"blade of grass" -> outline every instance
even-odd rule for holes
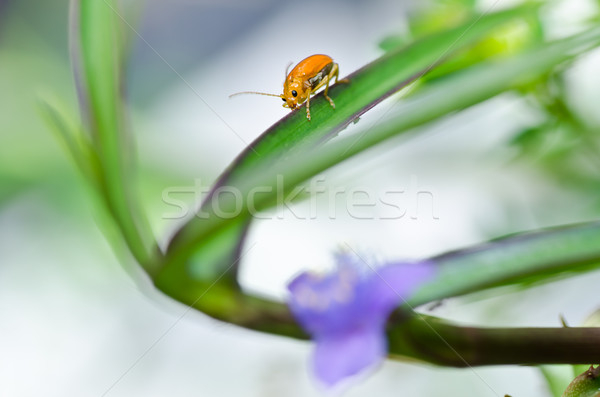
[[[235,186],[243,185],[248,179],[252,180],[261,167],[270,168],[276,160],[296,152],[311,152],[315,145],[334,136],[352,121],[385,98],[429,71],[433,67],[455,52],[471,44],[492,30],[518,18],[529,16],[537,8],[529,5],[497,13],[481,16],[454,29],[428,37],[409,46],[390,52],[347,77],[351,82],[347,84],[337,84],[330,89],[330,95],[335,101],[337,109],[333,109],[321,94],[311,100],[312,121],[307,121],[304,108],[291,113],[266,131],[243,152],[219,179],[205,201],[204,210],[207,203],[211,203],[214,195],[222,185]],[[171,259],[183,250],[192,255],[187,249],[189,243],[193,244],[196,250],[211,249],[201,243],[208,236],[206,232],[212,222],[205,219],[194,218],[176,233],[169,244],[168,251]],[[202,261],[199,265],[223,269],[236,260],[248,223],[237,226],[238,238],[231,241],[228,248],[222,245],[223,251],[217,254],[212,253],[200,256],[216,258],[214,262]],[[230,276],[223,279],[235,283],[236,267],[229,272]],[[224,230],[232,224],[224,220]]]
[[[86,130],[91,133],[91,142],[97,155],[100,170],[99,189],[109,212],[115,220],[129,248],[136,259],[149,273],[155,270],[155,257],[159,252],[152,237],[148,223],[137,202],[133,172],[135,162],[131,143],[127,128],[124,105],[122,98],[124,55],[123,45],[125,41],[118,13],[118,0],[83,1],[71,0],[71,46],[77,86]]]
[[[465,294],[499,286],[531,283],[547,280],[558,275],[595,269],[600,265],[600,221],[586,224],[555,228],[541,232],[524,233],[495,240],[475,247],[445,254],[431,258],[438,265],[438,275],[436,279],[425,286],[409,300],[413,306],[439,299]]]
[[[91,184],[94,188],[99,189],[100,179],[100,172],[98,166],[98,160],[94,153],[92,148],[87,140],[74,122],[70,120],[65,116],[65,112],[60,111],[55,100],[45,99],[41,99],[39,102],[40,113],[48,125],[55,133],[57,137],[61,142],[82,174]]]
[[[289,158],[284,162],[262,167],[256,167],[252,175],[237,183],[237,187],[243,200],[247,199],[249,193],[258,186],[271,192],[263,194],[254,203],[256,208],[260,210],[276,204],[282,189],[286,192],[311,177],[369,148],[406,131],[485,100],[505,91],[537,78],[541,74],[546,73],[559,64],[574,58],[575,56],[600,44],[600,29],[596,28],[573,37],[545,45],[510,59],[482,64],[431,85],[399,104],[393,119],[368,131],[360,137],[341,138],[323,147]],[[201,220],[196,219],[185,225],[178,235],[177,243],[171,246],[168,253],[167,267],[180,267],[180,271],[184,269],[184,262],[209,235],[229,226],[232,220],[209,217]],[[231,197],[223,197],[220,203],[220,209],[224,212],[232,211],[240,205],[239,200],[235,200]],[[242,206],[247,211],[245,200]],[[241,213],[241,217],[252,215]],[[201,264],[207,266],[212,264]]]
[[[245,171],[252,172],[252,166],[261,163],[271,163],[274,157],[280,157],[294,150],[299,143],[310,144],[321,142],[334,136],[366,111],[444,62],[454,54],[472,45],[500,26],[506,25],[516,20],[531,17],[539,7],[529,4],[523,6],[495,13],[477,16],[452,29],[429,36],[404,47],[400,47],[347,76],[349,83],[336,84],[330,88],[330,96],[335,100],[336,108],[332,108],[322,94],[317,95],[311,99],[311,107],[312,121],[307,121],[304,104],[299,110],[292,112],[267,130],[244,150],[219,180],[217,186],[225,182],[230,185],[237,176]]]

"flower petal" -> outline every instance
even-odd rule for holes
[[[385,324],[391,312],[414,292],[421,284],[434,276],[436,267],[430,262],[404,263],[393,263],[374,269],[367,265],[361,268],[346,256],[338,259],[338,271],[325,276],[320,276],[304,273],[295,278],[288,286],[291,295],[288,305],[296,319],[315,341],[314,369],[317,376],[323,383],[330,386],[382,360],[387,351],[387,341],[385,337]]]
[[[387,343],[383,331],[376,328],[367,328],[362,330],[353,332],[338,336],[331,336],[325,339],[317,340],[316,347],[314,354],[314,371],[318,379],[328,386],[332,386],[344,379],[360,372],[369,367],[381,362],[385,356],[387,351]]]
[[[433,277],[435,273],[435,265],[431,262],[422,261],[424,262],[404,263],[395,263],[387,265],[377,269],[377,277],[373,279],[375,285],[370,287],[372,291],[376,291],[376,296],[373,300],[382,308],[379,310],[386,311],[392,310],[397,306],[403,304],[418,287]]]

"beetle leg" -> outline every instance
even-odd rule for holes
[[[307,118],[310,122],[311,119],[310,112],[310,97],[312,93],[312,92],[311,88],[307,88],[307,92],[306,109]]]
[[[326,87],[324,92],[324,96],[329,102],[333,109],[335,109],[335,104],[333,100],[328,96],[328,93],[329,83],[332,77],[332,75],[335,71],[336,79],[337,81],[337,75],[338,71],[337,64],[334,64],[332,71],[325,79],[326,79]]]
[[[319,83],[314,89],[314,91],[318,90],[320,88],[324,85],[326,86],[324,93],[324,97],[328,100],[331,106],[335,109],[335,104],[332,99],[328,96],[328,92],[329,84],[330,80],[335,76],[336,76],[336,82],[337,80],[337,76],[339,73],[338,65],[337,63],[333,63],[333,67],[331,69],[330,73],[322,79]]]
[[[336,84],[338,82],[339,72],[339,68],[337,63],[334,63],[334,64],[330,73],[327,77],[326,89],[325,90],[324,95],[326,99],[330,102],[331,106],[335,109],[335,105],[333,101],[328,95],[329,81],[335,77]]]
[[[324,96],[329,102],[331,106],[335,109],[335,104],[333,100],[328,96],[329,83],[335,76],[335,83],[347,83],[350,81],[348,79],[338,80],[339,74],[339,68],[337,63],[333,63],[331,70],[328,75],[323,77],[315,87],[308,85],[306,89],[307,91],[306,109],[307,113],[307,119],[311,121],[310,110],[310,98],[312,94],[318,90],[325,84]]]
[[[335,83],[348,83],[349,81],[348,79],[338,80],[339,76],[339,68],[337,63],[334,63],[332,68],[329,74],[323,78],[323,80],[314,88],[315,92],[319,88],[325,83],[326,87],[324,92],[324,96],[328,101],[335,110],[335,103],[328,95],[329,82],[335,77]]]
[[[335,64],[335,83],[348,83],[350,82],[349,79],[343,79],[338,81],[339,75],[339,70],[337,64]]]

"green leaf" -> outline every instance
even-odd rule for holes
[[[515,19],[524,17],[535,11],[535,7],[527,6],[479,17],[457,28],[427,37],[407,47],[390,52],[347,77],[351,81],[347,84],[337,84],[330,89],[330,95],[337,105],[333,110],[321,94],[311,99],[312,121],[307,121],[304,107],[291,113],[265,132],[242,153],[218,180],[213,193],[222,185],[250,188],[263,185],[263,181],[256,181],[256,176],[267,170],[266,176],[270,179],[274,176],[272,167],[278,159],[289,159],[295,152],[304,158],[299,169],[305,169],[307,157],[315,158],[313,148],[334,136],[363,113],[379,102],[424,74],[457,51],[478,40],[486,33]],[[223,233],[231,234],[231,222],[225,219],[221,221],[213,219],[193,219],[178,231],[169,245],[166,262],[171,269],[178,268],[177,272],[187,273],[185,262],[195,250],[211,249],[203,244],[209,237],[216,222]],[[213,267],[222,272],[238,259],[235,255],[239,249],[247,224],[237,224],[238,238],[232,239],[228,248],[223,245],[218,246],[224,249],[221,253],[203,255],[217,260],[197,262],[191,266]],[[226,278],[235,284],[235,272],[231,272]],[[304,179],[315,174],[310,170]],[[248,186],[248,181],[261,182]],[[211,202],[212,192],[205,201]],[[319,169],[325,169],[341,159]],[[428,117],[415,125],[432,119]]]
[[[530,17],[538,8],[530,6],[525,6],[501,12],[477,17],[456,28],[426,37],[410,45],[387,54],[346,77],[351,81],[347,84],[337,84],[330,88],[330,97],[335,101],[336,109],[332,108],[322,94],[311,98],[311,107],[312,121],[307,121],[304,106],[297,111],[292,112],[266,131],[241,154],[220,179],[218,184],[234,184],[235,180],[253,172],[253,166],[272,162],[274,158],[279,158],[294,151],[300,143],[308,145],[322,142],[333,137],[362,114],[386,98],[443,63],[455,53],[467,47],[483,37],[489,32],[516,20]]]
[[[545,280],[565,272],[579,272],[596,268],[600,263],[600,221],[587,224],[564,227],[538,232],[520,234],[503,238],[472,248],[449,253],[433,258],[439,269],[437,279],[424,286],[410,301],[414,305],[448,297],[460,295],[498,286],[520,284]]]
[[[148,223],[141,211],[141,206],[135,204],[137,200],[133,172],[135,162],[127,126],[121,90],[123,86],[124,48],[125,39],[123,29],[123,20],[118,0],[86,1],[73,0],[71,4],[71,48],[76,80],[84,123],[84,129],[92,135],[90,141],[97,156],[99,167],[98,183],[99,191],[109,212],[117,224],[131,251],[138,261],[150,273],[154,268],[154,257],[158,251],[155,247]]]
[[[46,98],[39,101],[39,108],[42,116],[48,125],[55,133],[60,142],[61,142],[81,173],[90,183],[95,189],[100,189],[100,172],[97,157],[88,139],[74,121],[69,119],[66,115],[66,112],[61,110],[55,99]]]
[[[288,191],[309,178],[338,163],[390,138],[455,111],[468,107],[521,84],[549,71],[556,65],[600,43],[600,29],[595,29],[588,32],[563,40],[541,46],[527,53],[506,60],[482,64],[431,85],[399,104],[393,118],[389,121],[355,136],[341,138],[325,146],[300,155],[290,157],[283,162],[253,169],[253,174],[240,181],[236,181],[241,197],[247,197],[250,191],[258,186],[271,190],[271,194],[264,194],[254,204],[259,209],[276,204],[281,180],[285,182],[283,188]],[[180,277],[187,277],[186,265],[182,263],[199,247],[202,248],[202,241],[212,234],[228,229],[232,224],[231,220],[210,217],[206,219],[195,219],[186,225],[170,248],[167,267],[173,266],[168,272],[175,271],[180,273]],[[219,207],[224,210],[236,208],[240,203],[233,200],[223,200]],[[215,266],[214,263],[196,264],[202,266]]]
[[[600,397],[600,366],[595,367],[590,366],[587,370],[579,375],[571,382],[563,394],[564,397]]]

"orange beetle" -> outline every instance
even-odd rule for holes
[[[325,85],[324,96],[335,110],[335,103],[328,95],[329,82],[335,77],[335,82],[338,83],[339,69],[338,64],[334,62],[332,58],[326,55],[320,54],[316,54],[308,57],[298,63],[286,76],[284,83],[283,92],[281,95],[250,91],[242,92],[230,95],[230,97],[241,94],[255,94],[280,97],[284,102],[283,106],[294,110],[306,101],[307,120],[311,120],[310,111],[310,97],[315,94],[318,89]],[[347,83],[349,80],[345,79],[339,82]]]

